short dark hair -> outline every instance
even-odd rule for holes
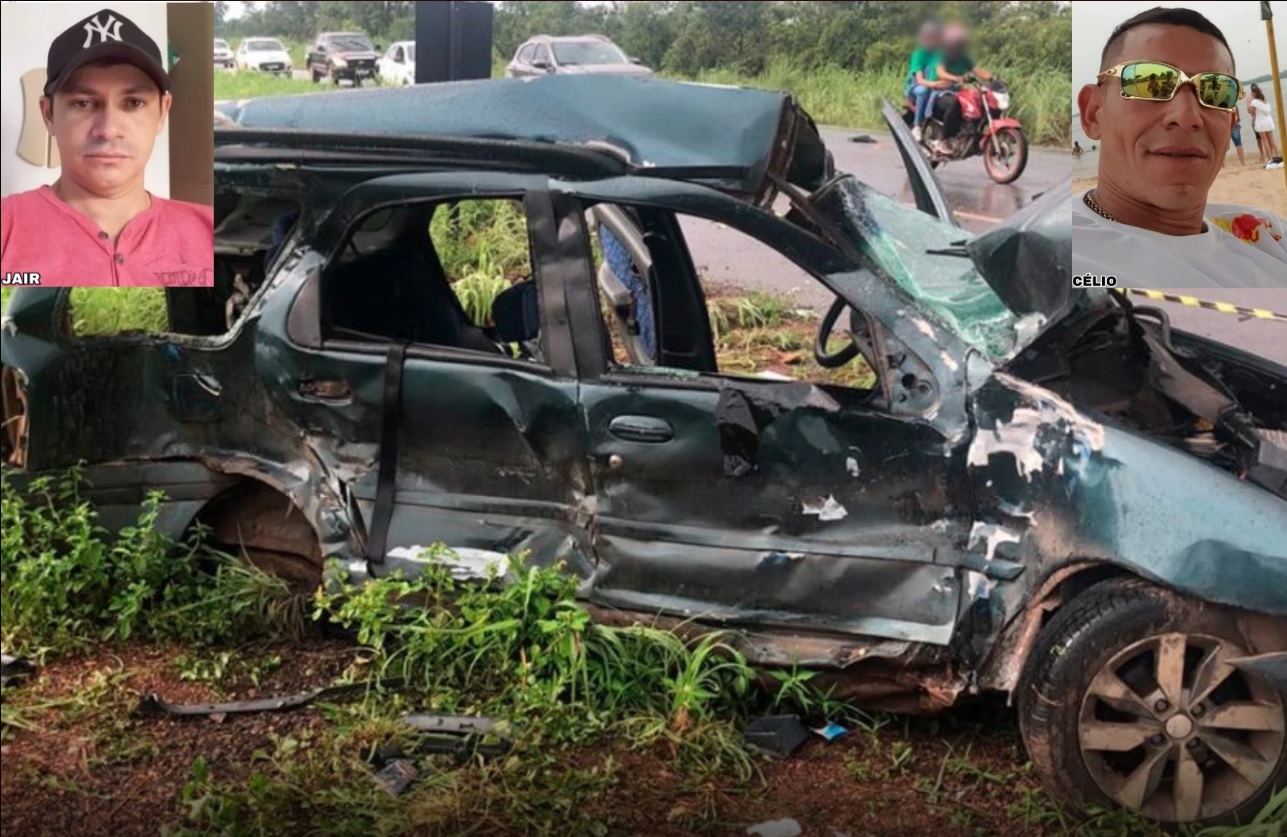
[[[1118,25],[1104,46],[1101,56],[1101,72],[1111,66],[1107,58],[1115,45],[1122,40],[1127,32],[1137,27],[1149,24],[1163,24],[1188,27],[1216,38],[1225,48],[1229,55],[1236,71],[1236,60],[1227,40],[1219,28],[1199,12],[1190,9],[1157,7],[1140,13]]]

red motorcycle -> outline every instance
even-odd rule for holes
[[[989,178],[998,183],[1012,183],[1023,173],[1028,159],[1028,143],[1020,121],[1004,115],[1010,106],[1010,94],[1004,82],[995,78],[986,82],[967,76],[965,83],[952,91],[941,93],[923,127],[921,146],[932,166],[982,155]],[[954,137],[942,141],[945,120],[952,114],[953,98],[960,108],[961,127]],[[903,120],[909,127],[914,124],[915,100],[908,96]]]

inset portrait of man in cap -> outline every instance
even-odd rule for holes
[[[141,28],[119,11],[103,9],[67,28],[49,45],[45,83],[39,105],[45,127],[56,142],[61,164],[60,177],[51,185],[10,195],[1,200],[0,269],[5,275],[37,273],[43,286],[213,286],[213,208],[159,197],[146,190],[143,175],[171,109],[170,81],[160,46]]]

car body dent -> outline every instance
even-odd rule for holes
[[[387,347],[343,345],[322,337],[317,298],[321,272],[351,223],[376,206],[463,194],[540,193],[554,205],[575,204],[551,223],[537,270],[556,262],[566,285],[592,295],[594,276],[575,222],[583,203],[633,204],[714,219],[771,244],[877,323],[885,346],[878,360],[883,393],[837,392],[805,382],[785,386],[708,377],[689,369],[616,376],[574,340],[598,312],[561,293],[552,316],[572,368],[522,366],[509,359],[479,361],[421,347],[408,352],[403,399],[424,426],[409,427],[398,470],[398,493],[387,543],[391,550],[432,542],[487,551],[530,551],[534,563],[563,564],[580,579],[582,599],[621,618],[657,616],[744,628],[751,661],[779,664],[798,653],[806,663],[855,674],[839,695],[873,696],[878,681],[919,709],[948,706],[1001,649],[1015,649],[1001,682],[1011,686],[1037,621],[1025,619],[1059,581],[1096,568],[1117,568],[1204,600],[1280,617],[1287,614],[1287,504],[1270,492],[1012,375],[904,289],[852,254],[762,208],[771,171],[795,170],[791,160],[773,158],[784,125],[809,126],[785,99],[730,92],[723,111],[756,110],[756,135],[719,143],[722,160],[685,147],[695,136],[667,124],[633,142],[595,151],[603,179],[514,171],[399,174],[400,156],[365,164],[361,148],[347,168],[248,162],[258,151],[311,151],[327,121],[292,126],[307,110],[291,97],[239,107],[242,131],[260,130],[237,162],[217,161],[217,180],[263,193],[308,191],[312,200],[262,288],[230,333],[217,338],[153,335],[92,341],[66,338],[66,289],[19,288],[10,299],[0,357],[26,374],[33,471],[92,460],[114,492],[135,477],[202,487],[166,520],[176,530],[231,478],[254,479],[284,494],[305,513],[323,554],[365,578],[420,566],[415,558],[363,560],[378,481],[380,413]],[[376,130],[410,127],[431,147],[425,113],[390,103],[425,104],[432,95],[417,88],[322,96],[353,119],[342,99],[367,102],[383,120]],[[189,375],[218,382],[221,422],[184,421],[173,383]],[[612,435],[622,416],[636,431],[667,422],[677,443],[671,448]],[[558,128],[578,148],[606,124],[579,110]],[[310,380],[344,380],[351,397],[320,404],[299,386]],[[534,127],[510,141],[514,153],[535,154]],[[354,138],[335,133],[337,155],[352,152]],[[458,142],[471,128],[461,121],[444,139]],[[813,182],[822,171],[807,165],[800,183]],[[563,79],[564,93],[589,79]],[[678,100],[698,107],[686,85]],[[93,420],[104,432],[81,432]]]
[[[968,457],[979,519],[1012,534],[991,553],[1027,567],[1038,580],[1074,559],[1108,564],[1207,601],[1284,617],[1287,610],[1287,505],[1270,493],[1209,464],[1136,433],[1089,416],[1047,390],[1000,372],[971,398],[978,429]],[[999,619],[1007,622],[1024,604],[1025,586],[1013,588],[997,587],[1001,604]]]

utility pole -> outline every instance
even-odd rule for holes
[[[1272,77],[1276,104],[1277,124],[1277,133],[1280,156],[1287,151],[1287,117],[1284,113],[1283,95],[1272,16],[1269,0],[1261,0],[1261,15],[1266,25]],[[1282,170],[1284,177],[1285,187],[1287,187],[1287,165]]]

